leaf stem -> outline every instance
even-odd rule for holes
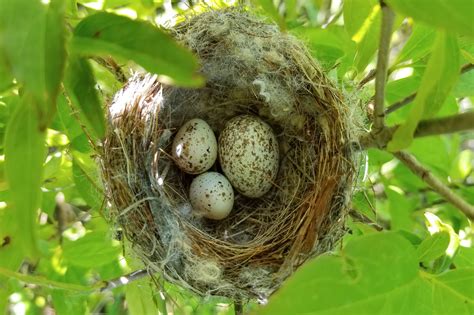
[[[393,154],[413,172],[413,173],[419,177],[426,183],[436,192],[443,197],[449,202],[463,212],[470,220],[474,219],[474,207],[468,203],[463,199],[452,191],[448,186],[443,183],[437,178],[426,168],[422,165],[419,162],[414,156],[404,151],[400,151]]]
[[[380,38],[380,43],[379,47],[375,77],[375,88],[373,128],[374,132],[376,133],[384,129],[384,106],[385,90],[387,75],[388,64],[390,45],[391,37],[395,14],[382,0],[380,3],[382,11],[382,18]]]

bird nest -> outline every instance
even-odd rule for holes
[[[110,125],[100,153],[101,169],[112,221],[122,228],[133,249],[151,271],[161,273],[165,279],[202,295],[219,295],[237,299],[267,297],[299,266],[309,258],[331,250],[344,233],[344,221],[352,189],[355,168],[351,143],[357,138],[358,120],[339,89],[326,76],[301,42],[289,34],[280,32],[277,26],[238,9],[206,12],[188,19],[171,30],[176,40],[193,51],[200,61],[200,72],[206,79],[205,87],[197,89],[180,88],[160,83],[155,75],[137,74],[118,92],[108,108]],[[170,152],[174,133],[190,118],[204,119],[218,136],[226,121],[240,114],[256,115],[273,127],[279,143],[280,163],[277,178],[270,191],[260,198],[247,198],[237,193],[232,213],[222,221],[214,221],[194,215],[188,195],[192,175],[186,174],[176,167]]]

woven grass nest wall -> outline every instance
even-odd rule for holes
[[[188,19],[172,29],[173,36],[198,56],[206,85],[198,89],[187,89],[168,86],[158,82],[155,75],[135,74],[109,105],[109,130],[100,155],[102,175],[110,207],[110,219],[123,229],[135,252],[152,272],[160,272],[166,279],[201,295],[220,295],[237,299],[268,297],[300,265],[309,258],[332,249],[344,233],[344,220],[351,194],[355,169],[351,144],[357,137],[357,124],[341,92],[324,74],[300,41],[288,34],[280,32],[277,26],[238,9],[206,12]],[[188,189],[193,176],[182,172],[174,165],[170,152],[174,134],[188,119],[203,118],[218,136],[226,120],[241,114],[254,114],[272,126],[279,142],[280,160],[278,176],[270,191],[261,198],[247,198],[237,194],[231,215],[222,221],[214,221],[194,216],[188,197]]]

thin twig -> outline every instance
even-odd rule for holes
[[[418,162],[416,158],[412,155],[404,151],[400,151],[393,154],[413,172],[413,173],[419,177],[426,183],[433,188],[433,190],[443,197],[449,202],[463,212],[469,219],[474,219],[474,207],[468,203],[466,201],[456,194],[437,178],[433,176],[431,172]]]
[[[149,275],[148,271],[146,270],[137,270],[127,275],[119,277],[119,278],[112,280],[104,282],[104,284],[100,290],[100,292],[111,290],[118,287],[123,286],[127,284],[132,281],[134,281],[140,279]]]
[[[415,92],[400,101],[396,102],[389,106],[387,108],[385,111],[385,115],[387,115],[399,109],[412,102],[415,98],[417,94],[417,92]],[[463,74],[470,71],[474,69],[474,64],[470,63],[466,64],[461,68],[460,73]]]
[[[384,129],[384,108],[385,88],[386,84],[389,53],[392,30],[395,16],[393,11],[382,0],[380,3],[382,11],[382,20],[380,38],[376,72],[375,77],[375,88],[373,129],[375,133]]]
[[[465,113],[428,120],[421,121],[418,125],[413,136],[416,138],[438,135],[449,134],[463,131],[474,130],[474,111]],[[359,140],[359,145],[362,149],[366,149],[375,147],[381,149],[385,148],[389,141],[392,139],[393,135],[400,125],[397,125],[392,127],[386,128],[383,131],[376,135],[373,133],[368,133]]]

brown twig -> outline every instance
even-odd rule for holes
[[[463,131],[474,130],[474,111],[465,113],[428,120],[421,121],[418,125],[414,135],[415,138],[438,135],[454,133]],[[376,147],[381,149],[385,148],[389,141],[392,139],[393,135],[400,125],[396,125],[396,126],[385,128],[378,134],[368,133],[360,139],[359,145],[363,149],[373,148]]]
[[[417,94],[416,92],[412,93],[412,94],[397,102],[396,102],[389,106],[387,108],[385,111],[385,115],[387,115],[399,109],[412,102],[415,98]],[[474,64],[468,63],[470,64],[466,64],[461,68],[460,73],[463,74],[470,71],[474,69]]]
[[[375,87],[374,108],[373,129],[374,133],[380,132],[384,127],[384,106],[385,90],[389,55],[390,43],[395,14],[383,1],[381,1],[382,17],[380,40],[375,77]]]
[[[474,219],[474,207],[468,203],[456,194],[437,178],[433,176],[431,172],[418,162],[416,158],[412,155],[404,151],[400,151],[393,154],[413,172],[413,173],[419,177],[426,183],[433,188],[433,190],[443,197],[449,202],[460,210],[470,219]]]

